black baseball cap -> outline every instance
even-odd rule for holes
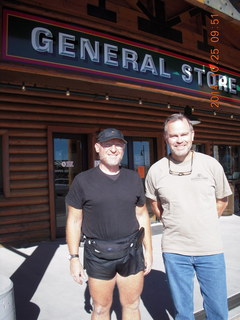
[[[104,142],[113,139],[119,139],[123,141],[125,143],[127,143],[127,141],[125,140],[123,135],[122,132],[114,128],[107,128],[100,132],[97,138],[97,142]]]

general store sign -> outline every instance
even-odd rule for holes
[[[201,61],[156,47],[131,39],[103,33],[96,30],[60,22],[9,10],[4,10],[3,47],[3,59],[50,67],[66,69],[83,74],[99,77],[104,77],[121,81],[144,85],[206,98],[212,96],[213,86],[217,87],[223,100],[239,104],[240,92],[240,74],[235,72],[221,68],[216,74],[211,61]]]

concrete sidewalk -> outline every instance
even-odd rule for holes
[[[67,259],[68,251],[64,239],[51,242],[43,242],[36,246],[32,246],[24,248],[0,248],[0,274],[10,278],[14,282],[15,302],[17,313],[17,320],[89,320],[91,311],[91,301],[88,290],[87,283],[81,286],[74,282],[69,273],[69,263]],[[153,233],[153,240],[154,260],[152,272],[145,279],[145,284],[141,302],[141,308],[142,320],[165,320],[172,319],[173,310],[165,276],[163,264],[160,250],[161,234],[162,226],[159,224],[152,227]],[[240,216],[236,215],[221,217],[220,222],[223,238],[227,270],[228,296],[230,297],[240,292],[240,252],[239,248],[240,240]],[[115,291],[112,309],[112,320],[121,320],[121,314],[117,291]],[[195,290],[195,313],[202,309],[202,298],[196,281]],[[240,309],[239,307],[229,311],[229,319],[239,320],[235,317],[240,314]],[[84,248],[80,248],[81,255]]]

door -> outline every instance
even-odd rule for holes
[[[65,237],[66,215],[65,197],[74,178],[77,174],[88,169],[87,148],[87,134],[54,133],[53,136],[54,162],[54,189],[55,207],[56,229],[56,237]]]

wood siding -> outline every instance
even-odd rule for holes
[[[0,91],[0,127],[8,133],[9,167],[9,183],[10,191],[9,196],[0,198],[0,242],[23,241],[37,241],[50,238],[49,182],[48,177],[48,154],[47,127],[53,125],[61,127],[67,126],[80,127],[92,126],[96,127],[115,126],[127,132],[133,130],[144,136],[144,131],[151,131],[160,136],[164,119],[175,110],[158,109],[147,106],[134,106],[130,104],[95,103],[73,99],[66,99],[66,97],[53,97],[49,94],[42,96],[38,95],[29,97],[26,93],[22,94],[13,90],[8,92]],[[198,115],[202,123],[196,127],[196,141],[203,141],[211,145],[220,143],[227,144],[239,144],[240,136],[240,128],[239,121],[209,116]],[[11,93],[11,103],[7,100]]]

